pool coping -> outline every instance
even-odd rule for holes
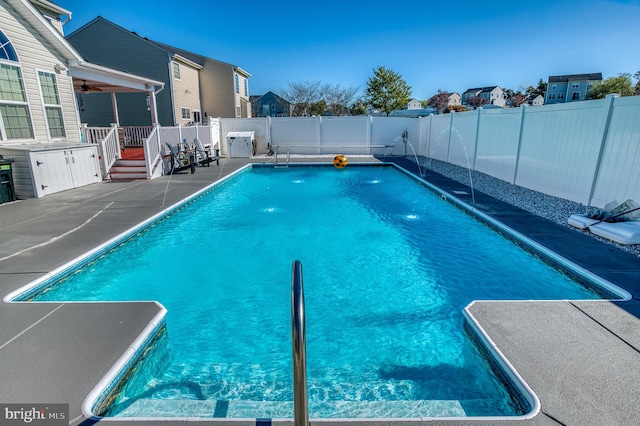
[[[403,422],[408,423],[413,421],[410,419],[393,419],[394,423],[402,424]],[[372,422],[364,421],[364,422],[356,419],[353,423],[359,423],[366,424]],[[470,418],[466,418],[468,419],[460,420],[465,423],[469,422],[473,422],[474,420]],[[445,422],[448,420],[441,418],[436,418],[435,421],[441,421]],[[36,204],[41,200],[33,200],[35,202],[30,204]],[[426,421],[426,419],[416,419],[416,421]],[[491,303],[489,302],[478,302],[481,304]],[[228,422],[230,419],[221,419]],[[482,317],[477,321],[482,322]],[[485,418],[481,418],[483,419],[479,421],[488,420]],[[504,421],[501,421],[501,424],[505,424]],[[434,423],[430,420],[430,425]],[[0,264],[0,268],[4,265]],[[211,421],[211,419],[207,419],[207,421]],[[71,196],[71,193],[66,195]],[[326,421],[331,422],[330,419]],[[324,161],[323,164],[327,164]],[[170,420],[176,420],[175,418]],[[42,204],[47,204],[46,202]],[[200,170],[197,172],[200,173]],[[252,421],[255,423],[255,420]],[[451,424],[450,422],[447,423]]]

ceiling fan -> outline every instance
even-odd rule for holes
[[[90,86],[86,84],[86,80],[83,80],[83,84],[80,86],[82,94],[83,93],[88,93],[91,91],[102,91],[102,89],[98,87],[92,86]]]

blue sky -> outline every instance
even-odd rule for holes
[[[159,0],[53,0],[72,13],[72,20],[64,27],[67,35],[99,15],[145,37],[239,66],[252,74],[250,92],[257,95],[287,87],[287,83],[319,80],[333,85],[358,86],[363,92],[374,68],[381,65],[400,73],[412,89],[412,97],[422,100],[430,98],[438,89],[461,92],[468,88],[494,85],[517,90],[547,79],[549,75],[601,72],[605,78],[624,72],[633,73],[640,70],[640,0],[486,0],[430,1],[424,0],[368,1],[352,0],[312,2],[290,1],[219,1],[193,0],[186,2]]]

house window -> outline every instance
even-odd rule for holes
[[[20,68],[17,66],[5,64],[0,64],[0,114],[2,118],[3,129],[7,139],[14,139],[33,138],[33,133],[27,100],[24,86],[21,75]]]
[[[236,116],[239,117],[241,116],[241,108],[242,107],[238,106],[236,108]]]
[[[550,93],[552,94],[549,94],[549,99],[555,99],[556,95],[554,93]]]
[[[4,59],[9,61],[18,62],[17,55],[12,45],[5,35],[5,34],[0,31],[0,59]]]
[[[244,79],[244,95],[247,96],[248,96],[248,80],[246,79]]]
[[[66,136],[64,126],[60,101],[55,74],[48,73],[39,71],[38,74],[42,96],[50,138],[62,138]]]
[[[565,96],[565,94],[563,93],[559,93],[558,95],[558,99],[563,99]]]
[[[572,95],[572,101],[579,100],[580,98],[580,92],[573,92]]]
[[[181,110],[182,119],[186,119],[187,120],[191,119],[191,112],[190,108],[186,108],[182,107]]]
[[[239,76],[236,72],[235,77],[235,89],[237,94],[241,93],[240,92],[239,85]]]
[[[181,76],[180,75],[180,67],[178,63],[177,62],[173,62],[173,75],[175,79],[180,80]]]

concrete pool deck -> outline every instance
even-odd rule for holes
[[[520,421],[425,421],[424,424],[510,424],[545,425],[550,424],[602,425],[635,424],[640,415],[637,405],[640,383],[640,259],[614,247],[476,192],[474,206],[570,260],[630,292],[634,298],[627,302],[594,301],[522,302],[476,302],[469,311],[540,399],[542,411],[532,419]],[[0,303],[0,403],[69,403],[70,424],[91,423],[82,416],[81,405],[87,395],[133,342],[136,337],[161,309],[153,302],[138,303]],[[148,181],[107,181],[37,199],[31,199],[0,206],[0,293],[2,297],[71,260],[245,165],[247,161],[239,159],[224,159],[219,166],[199,167],[194,175],[185,173]],[[424,179],[450,194],[470,203],[471,196],[452,191],[470,191],[463,185],[429,171]],[[396,163],[415,173],[415,163],[402,158],[390,158]],[[376,160],[372,158],[352,157],[351,162]],[[353,425],[373,424],[363,420],[348,422]],[[167,265],[167,273],[175,273],[176,265]],[[224,418],[206,423],[224,425]],[[400,425],[408,422],[394,421],[383,424]],[[185,424],[190,422],[172,421],[163,424]],[[109,420],[108,424],[123,424],[127,422]],[[307,160],[329,162],[328,158]]]

